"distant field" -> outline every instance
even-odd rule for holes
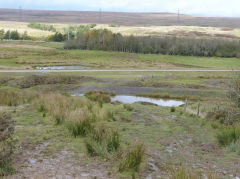
[[[96,69],[112,69],[117,68],[132,69],[136,68],[141,69],[211,69],[239,69],[240,65],[240,60],[237,58],[227,58],[205,57],[180,56],[145,54],[126,53],[120,52],[115,52],[79,50],[63,50],[62,43],[30,42],[16,42],[0,42],[0,69],[33,69],[37,66],[62,65],[80,65],[85,66]]]
[[[216,37],[227,38],[240,38],[240,28],[230,28],[210,27],[188,26],[145,26],[141,27],[137,26],[118,26],[112,27],[108,24],[97,24],[96,29],[100,29],[103,28],[108,29],[115,33],[120,33],[124,35],[128,35],[147,36],[149,35],[154,36],[176,36],[199,37],[213,37],[218,38]],[[28,27],[29,22],[22,22],[4,21],[0,21],[0,29],[4,29],[5,31],[10,30],[18,30],[18,32],[23,33],[27,31],[29,36],[43,39],[50,35],[54,34],[53,32],[34,29]],[[56,28],[58,32],[64,32],[64,28],[68,28],[70,26],[85,25],[87,24],[79,24],[47,23],[43,24],[51,24]]]
[[[28,23],[24,22],[18,22],[4,21],[0,21],[0,29],[4,29],[4,31],[11,30],[11,31],[16,30],[20,33],[23,34],[26,30],[29,36],[30,35],[31,37],[44,38],[48,36],[49,35],[53,34],[53,32],[39,30],[37,29],[33,29],[28,27]]]
[[[112,24],[130,26],[172,26],[176,25],[189,26],[201,26],[224,27],[235,28],[240,27],[240,22],[239,18],[227,18],[205,17],[197,17],[186,15],[180,14],[180,19],[178,22],[178,15],[173,13],[133,13],[111,12],[102,12],[102,17],[100,22],[99,17],[99,12],[75,11],[52,11],[30,10],[22,10],[20,17],[19,14],[19,10],[7,9],[0,9],[0,21],[11,21],[34,22],[32,21],[38,22],[61,23],[93,23]]]

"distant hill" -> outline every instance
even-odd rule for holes
[[[240,28],[240,18],[231,18],[209,17],[198,17],[187,15],[181,14],[178,21],[178,15],[171,13],[136,13],[114,12],[102,12],[101,18],[99,18],[99,12],[81,11],[67,11],[33,10],[22,10],[21,13],[16,9],[0,9],[0,21],[11,21],[34,22],[62,23],[94,23],[111,24],[131,26],[148,26],[152,25],[161,26],[176,25],[199,26],[226,27],[233,28]]]

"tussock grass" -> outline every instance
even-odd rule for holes
[[[220,145],[225,146],[231,144],[233,141],[234,143],[237,142],[240,138],[240,127],[238,126],[234,126],[236,127],[230,127],[220,128],[218,133],[217,134],[217,139]]]
[[[87,98],[93,101],[95,101],[99,103],[100,105],[101,107],[103,103],[110,103],[111,101],[111,96],[115,96],[115,93],[108,92],[102,91],[89,91],[91,92],[87,92],[85,95]]]
[[[134,109],[131,105],[127,104],[124,104],[123,107],[125,109],[128,111],[133,111]]]
[[[119,166],[119,170],[120,172],[127,171],[138,172],[141,164],[144,159],[145,155],[145,148],[143,144],[135,144],[137,145],[129,146],[127,150],[120,153],[119,155],[120,161]]]
[[[38,94],[32,91],[19,91],[16,89],[0,89],[0,105],[14,106],[18,106],[17,105],[32,101],[37,95]]]
[[[172,176],[169,178],[174,179],[200,179],[202,178],[198,175],[200,174],[194,174],[194,173],[190,171],[185,168],[179,168],[181,169],[173,170],[171,174]]]
[[[71,106],[72,108],[73,101],[72,99],[66,96],[64,96],[59,93],[55,93],[51,92],[52,93],[42,94],[40,97],[40,99],[37,99],[35,103],[35,104],[37,108],[40,112],[48,112],[55,120],[56,124],[59,124],[65,121],[66,117],[70,111]]]
[[[39,98],[35,102],[35,106],[38,111],[46,115],[46,113],[53,117],[56,123],[65,125],[73,136],[76,137],[80,136],[85,138],[85,145],[87,153],[91,156],[98,156],[107,159],[111,160],[116,159],[113,163],[120,163],[119,171],[132,171],[135,173],[139,171],[140,164],[143,162],[145,149],[142,144],[134,145],[128,148],[122,152],[119,152],[121,145],[120,135],[117,129],[109,127],[104,123],[114,120],[114,110],[108,105],[101,106],[97,105],[99,99],[92,101],[86,98],[76,98],[68,96],[63,95],[57,92],[48,92],[50,93],[40,94]],[[120,157],[116,158],[116,154],[121,153]]]
[[[101,107],[93,102],[85,98],[75,98],[63,95],[57,92],[53,93],[53,92],[42,94],[41,94],[39,99],[35,100],[35,105],[37,109],[39,112],[48,113],[55,119],[57,125],[66,121],[67,121],[67,125],[70,130],[70,131],[74,131],[74,136],[83,135],[81,132],[76,132],[75,125],[79,126],[82,122],[87,123],[85,122],[90,123],[90,121],[100,121],[102,120],[111,121],[115,118],[114,117],[113,111],[109,108],[105,107]],[[85,121],[89,119],[89,122]]]
[[[102,125],[100,126],[96,126],[93,130],[89,132],[86,140],[85,141],[86,148],[89,155],[94,156],[98,156],[108,158],[109,154],[118,150],[120,146],[120,138],[119,134],[117,130],[113,128],[110,128]]]
[[[114,113],[111,109],[104,107],[106,108],[103,107],[100,111],[99,109],[99,113],[98,116],[99,120],[112,121],[116,118],[114,118]]]
[[[84,108],[78,109],[70,112],[67,119],[66,124],[67,127],[72,134],[72,135],[76,137],[79,136],[86,136],[86,135],[93,127],[92,125],[93,119],[92,115],[86,107]]]
[[[184,167],[180,167],[182,168],[172,170],[171,173],[170,179],[206,179],[204,178],[211,179],[217,179],[217,177],[214,172],[209,172],[208,171],[207,176],[205,176],[200,172],[194,172]]]

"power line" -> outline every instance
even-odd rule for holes
[[[20,5],[19,8],[18,21],[21,22],[22,20],[22,7]]]
[[[177,20],[179,24],[180,22],[180,10],[178,8],[178,15]]]
[[[102,9],[100,7],[99,12],[99,24],[103,23],[102,22]]]

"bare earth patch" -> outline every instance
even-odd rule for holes
[[[109,165],[106,163],[101,163],[97,161],[87,164],[87,158],[84,157],[80,159],[76,157],[74,157],[74,153],[65,149],[62,150],[53,156],[47,156],[43,154],[42,150],[43,150],[50,144],[47,142],[40,145],[33,149],[28,149],[23,152],[16,160],[15,165],[17,172],[16,174],[9,177],[10,179],[21,178],[35,178],[39,179],[52,178],[62,178],[66,179],[79,178],[87,179],[94,178],[102,179],[107,178],[115,178],[108,174],[108,169]]]
[[[48,47],[44,47],[36,45],[31,45],[23,44],[25,45],[21,44],[0,44],[0,48],[17,48],[32,49],[39,49],[48,50],[53,48]]]

